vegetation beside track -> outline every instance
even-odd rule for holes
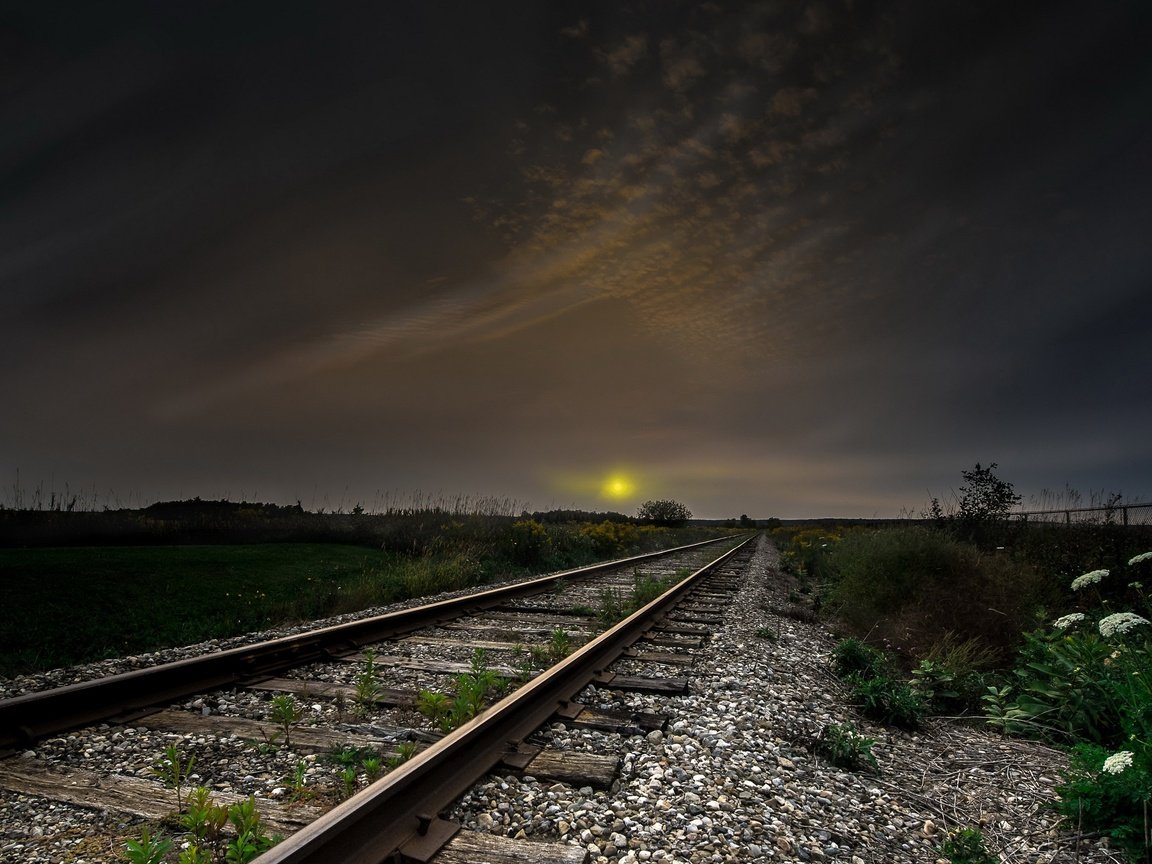
[[[157,517],[117,517],[116,524],[152,531],[144,545],[69,546],[65,518],[87,514],[44,513],[60,546],[0,550],[0,675],[8,676],[234,635],[270,626],[360,610],[404,599],[486,584],[496,579],[576,567],[602,560],[684,544],[728,533],[725,529],[694,527],[673,528],[641,524],[615,514],[573,514],[575,522],[481,514],[414,513],[390,516],[348,515],[311,519],[317,515],[247,507],[243,509],[201,508],[157,528]],[[313,537],[326,525],[334,538],[354,538],[360,542],[251,542],[292,536]],[[202,540],[246,539],[248,543],[186,542],[191,537]],[[7,510],[8,522],[33,518]],[[163,545],[164,538],[185,538],[180,545]],[[99,520],[83,519],[87,531]]]
[[[1037,738],[1070,751],[1070,766],[1054,806],[1082,831],[1106,834],[1134,862],[1148,861],[1152,845],[1152,527],[1125,526],[1110,518],[1082,524],[1026,524],[1004,518],[1015,499],[1010,485],[979,465],[965,476],[959,510],[945,514],[934,500],[927,520],[888,527],[794,525],[773,530],[785,571],[795,581],[790,599],[797,617],[818,614],[846,638],[836,650],[836,661],[864,715],[912,727],[926,711],[988,724],[1002,734]]]

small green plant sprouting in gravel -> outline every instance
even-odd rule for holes
[[[836,671],[850,687],[861,712],[866,717],[911,731],[917,729],[926,711],[926,705],[918,693],[906,683],[890,677],[885,656],[881,651],[858,640],[846,639],[833,648],[833,662]]]
[[[850,687],[863,715],[872,719],[910,731],[918,729],[927,707],[918,694],[906,683],[892,679],[886,675],[867,677],[861,673],[855,673],[844,678]]]
[[[276,695],[272,700],[270,719],[279,726],[283,734],[283,743],[286,748],[291,746],[290,736],[293,728],[300,723],[304,716],[302,708],[298,704],[292,695]]]
[[[355,700],[357,709],[361,713],[365,713],[373,706],[380,696],[380,686],[378,681],[375,662],[377,653],[372,649],[367,649],[363,652],[364,660],[364,669],[357,677],[355,681]]]
[[[351,798],[356,792],[358,787],[357,774],[355,768],[351,767],[346,767],[341,774],[341,779],[344,785],[344,798]]]
[[[850,771],[868,771],[879,774],[879,767],[872,752],[875,740],[860,735],[851,725],[827,724],[812,746],[813,752],[826,759],[834,766]]]
[[[139,841],[131,840],[126,841],[126,856],[130,864],[160,864],[172,845],[172,841],[163,837],[151,837],[147,828],[143,828]]]
[[[292,776],[287,778],[285,782],[289,789],[289,800],[294,802],[306,800],[312,796],[312,791],[307,786],[307,763],[303,760],[298,760],[294,768]]]
[[[370,783],[374,782],[382,775],[384,764],[379,756],[373,756],[364,759],[361,764]]]
[[[215,804],[211,799],[210,792],[206,787],[200,786],[190,792],[188,799],[188,810],[181,819],[181,823],[187,831],[193,846],[212,848],[220,844],[225,826],[229,819],[229,809],[225,806]]]
[[[754,634],[754,635],[765,640],[775,642],[778,638],[777,632],[768,626],[758,627]]]
[[[557,628],[552,630],[548,647],[549,658],[554,662],[558,662],[567,657],[571,650],[571,644],[569,635],[567,631],[561,628]]]
[[[359,765],[367,758],[379,756],[378,752],[370,747],[356,747],[349,744],[339,749],[334,749],[325,755],[325,759],[330,762],[345,767],[355,767]]]
[[[601,590],[599,608],[596,612],[597,620],[602,629],[607,629],[647,605],[691,573],[691,569],[683,568],[671,576],[663,578],[642,574],[636,569],[633,574],[633,588],[625,598],[616,589],[606,588]]]
[[[488,675],[478,676],[474,673],[465,673],[457,677],[455,685],[456,689],[456,695],[451,707],[451,728],[457,728],[476,716],[484,709],[486,697],[495,677],[493,673],[490,679]]]
[[[553,591],[555,595],[559,596],[565,591],[568,586],[566,580],[562,578],[558,578],[553,585]]]
[[[619,592],[611,588],[605,588],[600,591],[599,597],[600,603],[597,612],[597,619],[600,626],[606,629],[612,626],[624,617],[624,604]]]
[[[228,808],[229,819],[236,831],[236,836],[227,843],[224,860],[230,864],[246,864],[275,845],[279,838],[271,837],[267,835],[253,796]]]
[[[446,733],[452,731],[470,720],[484,709],[486,699],[491,692],[501,692],[508,683],[487,666],[487,656],[483,649],[477,649],[472,658],[470,671],[457,676],[455,683],[455,697],[451,699],[445,695],[426,690],[420,692],[417,701],[416,709]]]
[[[216,804],[205,787],[198,787],[188,793],[187,810],[179,820],[187,832],[176,864],[246,864],[277,843],[281,838],[267,835],[253,797],[228,807]],[[126,841],[126,858],[132,864],[162,864],[173,842],[165,838],[152,838],[145,828],[139,840]],[[224,829],[230,821],[234,829],[234,836],[225,836]]]
[[[533,654],[521,645],[516,645],[512,652],[512,659],[516,662],[514,680],[516,684],[523,685],[533,678],[538,665]]]
[[[541,645],[533,645],[528,649],[531,661],[535,668],[541,669],[546,668],[549,664],[549,656],[548,647]]]
[[[195,756],[189,756],[187,762],[183,760],[178,749],[175,745],[170,745],[166,750],[164,755],[154,765],[152,770],[166,785],[174,790],[177,812],[182,812],[184,808],[184,801],[183,788],[189,777],[195,764]]]
[[[396,754],[387,760],[387,767],[391,770],[395,769],[409,760],[417,753],[418,745],[413,741],[405,741],[398,744]]]
[[[202,849],[194,843],[189,843],[189,845],[183,848],[177,861],[177,864],[214,864],[214,860],[212,855],[209,851]]]
[[[631,614],[651,602],[664,593],[675,584],[690,574],[690,570],[683,568],[670,577],[662,578],[650,576],[635,577],[627,614]]]
[[[979,830],[974,828],[962,828],[949,833],[940,848],[940,854],[945,857],[953,864],[994,864],[996,859],[985,848],[983,836]]]
[[[451,698],[444,694],[429,690],[422,690],[418,696],[416,704],[417,710],[442,731],[451,731],[445,725],[452,712]]]

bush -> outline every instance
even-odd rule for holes
[[[636,544],[638,537],[638,528],[632,524],[609,521],[582,525],[579,533],[589,541],[596,555],[604,558],[621,556],[625,554]]]
[[[881,651],[858,640],[848,639],[838,644],[833,651],[834,668],[850,687],[862,714],[879,722],[910,730],[917,729],[927,709],[919,695],[907,684],[890,677],[886,656]]]
[[[781,551],[780,557],[782,570],[794,574],[806,585],[808,580],[815,580],[820,583],[827,581],[831,578],[829,559],[830,552],[841,538],[840,532],[821,527],[779,528],[773,531],[773,538]]]
[[[832,765],[848,771],[868,771],[879,774],[879,767],[871,750],[875,740],[860,735],[851,725],[827,724],[812,747],[814,753],[828,760]]]
[[[1065,783],[1058,788],[1060,796],[1055,808],[1082,830],[1099,831],[1112,838],[1132,862],[1146,861],[1152,848],[1152,836],[1149,831],[1149,809],[1152,796],[1152,755],[1149,745],[1139,741],[1128,744],[1132,749],[1111,753],[1098,745],[1082,744],[1074,748],[1069,769],[1065,774]]]
[[[845,678],[863,715],[876,721],[910,731],[917,730],[926,712],[926,707],[917,693],[907,684],[885,675],[869,677],[861,673],[855,673]]]
[[[1052,739],[1076,742],[1064,785],[1059,787],[1057,809],[1085,829],[1101,831],[1114,839],[1133,862],[1148,860],[1152,845],[1148,819],[1152,792],[1152,623],[1135,612],[1116,612],[1103,600],[1099,609],[1073,613],[1058,618],[1049,631],[1029,634],[1014,673],[1014,686],[989,691],[990,721],[1008,731],[1023,731]],[[1147,553],[1132,557],[1124,568],[1093,570],[1074,579],[1071,588],[1083,595],[1099,597],[1098,587],[1107,582],[1127,584],[1135,607],[1148,611],[1142,580],[1135,579],[1152,561]]]
[[[547,528],[539,522],[529,519],[514,522],[510,529],[507,545],[509,558],[516,563],[525,566],[536,566],[542,563],[551,547],[551,539]]]
[[[857,639],[847,639],[840,642],[833,650],[834,669],[839,677],[846,677],[853,674],[859,673],[867,677],[875,677],[882,674],[886,666],[886,661],[881,651]]]
[[[938,712],[956,714],[981,708],[982,695],[986,689],[985,671],[995,663],[996,657],[983,645],[975,639],[960,641],[953,633],[947,633],[930,648],[927,654],[912,671],[914,689]]]
[[[1008,657],[1014,651],[1021,631],[1032,625],[1034,610],[1047,595],[1037,571],[1002,554],[988,555],[973,546],[926,527],[915,526],[848,533],[828,554],[834,581],[825,603],[846,633],[887,642],[906,654],[923,658],[947,632],[960,642],[975,639],[998,657]]]
[[[1087,742],[1116,747],[1131,739],[1152,740],[1152,625],[1142,616],[1128,612],[1114,613],[1105,605],[1098,622],[1093,611],[1072,613],[1056,619],[1049,630],[1026,634],[1007,693],[998,693],[1000,700],[994,720],[1010,732],[1023,732],[1066,743]],[[1096,570],[1072,580],[1082,594],[1090,592],[1103,580],[1126,581],[1125,573]],[[1143,565],[1138,556],[1128,567]]]
[[[685,525],[692,515],[690,510],[682,503],[671,500],[648,500],[642,504],[638,510],[638,519],[661,526],[678,527]]]

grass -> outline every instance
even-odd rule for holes
[[[199,502],[192,514],[174,513],[168,523],[142,512],[101,514],[53,512],[0,511],[0,536],[28,538],[28,547],[0,548],[0,676],[6,677],[241,634],[277,625],[366,609],[404,599],[486,584],[498,578],[587,565],[602,557],[586,533],[587,524],[541,522],[483,515],[416,514],[400,517],[338,516],[261,510],[257,506]],[[636,554],[714,537],[723,532],[708,528],[669,529],[630,525],[626,546],[612,548],[613,555]],[[79,537],[97,537],[92,546],[71,545]]]
[[[244,633],[288,620],[302,620],[393,601],[459,578],[457,559],[435,562],[357,546],[334,544],[260,544],[225,546],[157,546],[24,549],[0,549],[0,590],[6,601],[0,605],[0,675],[7,676]]]

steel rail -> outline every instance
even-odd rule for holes
[[[720,538],[565,571],[446,600],[294,635],[43,691],[0,700],[0,751],[26,747],[39,739],[94,723],[128,717],[155,706],[167,704],[203,691],[233,686],[276,675],[290,668],[354,653],[362,646],[392,638],[481,609],[488,608],[514,598],[546,590],[561,580],[581,579],[608,570],[677,554],[686,550],[734,539],[735,535]]]
[[[381,864],[391,861],[427,861],[460,827],[441,818],[439,814],[552,716],[568,704],[589,683],[711,573],[754,539],[749,537],[565,659],[347,801],[259,857],[259,864]]]

